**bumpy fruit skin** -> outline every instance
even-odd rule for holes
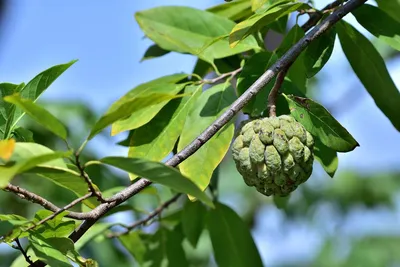
[[[249,186],[254,186],[261,193],[267,196],[275,195],[280,196],[286,196],[295,190],[297,186],[306,181],[311,176],[313,165],[313,152],[314,140],[310,133],[305,130],[304,126],[297,122],[293,117],[286,115],[281,116],[251,120],[243,123],[232,146],[232,153],[237,169],[244,179],[245,183]]]

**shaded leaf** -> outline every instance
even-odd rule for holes
[[[324,33],[318,38],[309,44],[304,53],[304,63],[307,77],[310,78],[317,74],[325,65],[329,59],[332,53],[334,46],[336,36],[336,32],[335,28],[331,28],[331,29]]]
[[[251,36],[245,40],[242,44],[234,49],[230,49],[228,39],[223,37],[227,36],[235,25],[233,21],[206,11],[188,7],[172,6],[162,6],[138,12],[134,15],[141,28],[149,38],[162,48],[169,51],[174,51],[182,53],[189,53],[195,55],[211,64],[216,58],[222,58],[247,51],[258,47],[256,40]]]
[[[178,152],[198,137],[201,132],[202,132],[233,103],[235,99],[234,89],[230,86],[229,82],[216,85],[202,93],[189,112],[178,144]],[[214,170],[222,160],[227,152],[234,133],[234,124],[228,123],[216,134],[198,150],[191,156],[180,164],[179,168],[182,174],[190,178],[202,191],[207,187],[209,183]]]
[[[241,20],[248,17],[252,14],[251,9],[250,2],[247,0],[237,0],[235,1],[223,3],[209,8],[206,10],[208,11],[215,14],[219,16],[225,17],[229,19],[234,21]]]
[[[137,262],[141,265],[145,262],[145,257],[147,250],[146,246],[145,245],[142,241],[140,237],[139,232],[135,231],[131,232],[128,233],[128,234],[118,237],[122,244],[131,254]]]
[[[236,213],[230,208],[220,203],[215,203],[216,208],[209,211],[207,225],[214,251],[214,256],[219,267],[241,267],[245,266],[262,267],[263,265],[262,261],[248,227]]]
[[[12,132],[12,137],[15,138],[17,142],[34,142],[33,135],[33,133],[29,130],[25,128],[21,127],[17,127],[19,128],[15,128]]]
[[[341,21],[337,26],[340,42],[344,52],[352,68],[366,89],[374,100],[376,104],[391,122],[398,131],[400,131],[400,118],[398,115],[398,108],[400,105],[400,94],[389,74],[383,59],[368,39],[360,33],[351,25],[343,21]]]
[[[147,124],[135,130],[134,131],[130,139],[129,157],[143,158],[155,161],[160,161],[168,155],[172,150],[178,138],[182,131],[189,109],[200,95],[202,91],[202,85],[193,85],[185,87],[185,94],[191,94],[181,99],[175,99],[171,101]],[[135,175],[129,178],[134,179]]]
[[[205,222],[207,211],[205,207],[198,201],[193,202],[191,201],[186,201],[184,208],[183,208],[181,216],[182,228],[184,234],[194,248],[195,248],[202,232],[205,226]]]
[[[288,102],[290,111],[293,117],[299,122],[314,136],[320,139],[321,142],[328,147],[340,152],[347,152],[356,148],[359,144],[345,128],[321,105],[310,99],[289,95],[285,97]]]
[[[231,47],[237,46],[243,39],[252,34],[263,27],[294,11],[306,8],[308,8],[307,4],[296,2],[298,3],[289,3],[291,2],[279,5],[273,5],[265,12],[259,14],[255,14],[249,18],[237,24],[232,30],[230,34],[229,41]]]
[[[76,251],[81,249],[89,242],[94,238],[99,235],[104,234],[112,225],[113,224],[109,223],[99,222],[101,223],[97,223],[91,227],[90,228],[75,244]]]
[[[399,18],[400,10],[400,0],[376,0],[378,7],[387,13],[395,19],[400,22],[400,16]]]
[[[171,51],[165,50],[163,49],[156,44],[153,44],[147,49],[144,55],[141,60],[141,62],[146,60],[158,57],[160,57],[169,53]]]
[[[3,239],[6,235],[10,235],[12,233],[13,229],[19,226],[21,226],[29,222],[29,220],[19,215],[11,214],[0,214],[0,235]],[[1,241],[6,241],[7,243],[7,240],[3,240]]]
[[[389,45],[396,50],[400,51],[400,21],[396,20],[380,9],[374,6],[365,4],[351,12],[360,24],[371,33],[379,39],[383,41]]]
[[[31,117],[38,123],[45,127],[52,132],[60,137],[65,140],[67,137],[67,131],[64,125],[55,117],[49,112],[43,108],[37,105],[30,99],[25,99],[21,98],[19,94],[16,94],[5,97],[4,100],[15,105],[26,113]]]
[[[65,267],[69,267],[73,266],[69,261],[66,255],[69,251],[74,251],[74,244],[71,239],[65,238],[45,238],[39,235],[30,235],[29,240],[32,246],[32,248],[38,258],[49,264],[50,266]]]
[[[181,193],[189,194],[203,201],[203,202],[213,208],[213,205],[211,201],[204,192],[203,192],[190,180],[184,176],[176,169],[165,165],[159,162],[154,162],[143,159],[134,158],[114,157],[107,157],[100,160],[100,162],[119,168],[130,173],[132,173],[145,178],[153,182],[161,184]]]
[[[275,205],[278,209],[285,209],[287,207],[290,197],[290,195],[288,196],[283,197],[274,195],[273,197],[273,201]]]
[[[315,157],[329,176],[333,178],[336,171],[338,167],[338,161],[337,152],[334,150],[326,146],[320,141],[318,139],[314,139],[315,144],[314,145],[314,150],[313,152]]]

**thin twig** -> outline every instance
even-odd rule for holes
[[[335,9],[344,3],[348,1],[349,0],[337,0],[333,2],[324,7],[320,12],[315,12],[310,14],[310,18],[309,19],[302,27],[302,29],[303,29],[305,33],[318,23],[318,21],[322,18],[325,13]],[[366,2],[368,0],[364,1]]]
[[[19,197],[19,198],[30,201],[33,203],[38,204],[44,208],[53,212],[57,212],[61,209],[54,204],[42,197],[21,187],[10,184],[8,184],[5,188],[6,191],[13,193]],[[84,220],[92,218],[92,215],[88,213],[73,212],[69,212],[69,213],[66,217],[79,220]]]
[[[119,237],[119,236],[127,234],[133,229],[141,225],[143,225],[147,223],[162,212],[164,210],[167,208],[173,203],[178,200],[181,195],[182,194],[176,194],[174,197],[169,200],[165,202],[144,218],[130,225],[126,226],[127,225],[122,225],[125,229],[125,231],[116,233],[109,234],[108,237],[111,238]]]
[[[279,90],[281,87],[287,72],[290,67],[290,65],[288,66],[277,74],[277,77],[273,87],[270,92],[268,96],[268,102],[267,107],[269,111],[269,117],[275,117],[276,115],[276,103],[279,91]]]
[[[178,153],[168,160],[165,164],[174,167],[189,157],[210,139],[239,112],[254,96],[282,70],[293,62],[309,44],[327,31],[347,14],[366,2],[368,0],[349,0],[348,3],[342,6],[337,9],[320,23],[311,30],[294,45],[261,76],[218,118],[194,140]],[[113,202],[105,203],[101,204],[90,212],[94,217],[83,222],[81,226],[68,237],[75,242],[102,216],[116,206],[135,195],[152,183],[148,179],[141,178],[136,183],[132,184],[110,198]],[[318,22],[317,20],[310,28]]]
[[[235,70],[230,72],[224,73],[215,78],[211,79],[205,79],[201,80],[201,83],[213,84],[228,77],[234,78],[232,77],[234,77],[239,73],[242,71],[242,67],[239,68]]]
[[[48,221],[54,218],[59,214],[69,209],[88,198],[92,196],[92,193],[89,193],[85,195],[77,199],[76,199],[67,205],[55,212],[51,215],[45,218],[24,230],[22,231],[28,231],[33,229],[38,226],[43,224]]]
[[[26,262],[30,264],[31,265],[36,266],[34,262],[31,260],[29,254],[28,256],[26,252],[23,248],[18,238],[16,238],[15,241],[17,245],[16,249],[18,249],[24,257]]]

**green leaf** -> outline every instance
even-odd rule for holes
[[[147,249],[145,245],[142,241],[138,232],[136,230],[125,235],[123,235],[118,238],[122,244],[129,252],[140,265],[143,265],[145,261],[145,257]]]
[[[303,52],[292,64],[289,69],[286,76],[304,93],[306,93],[306,85],[307,79],[305,70],[304,57]],[[295,24],[285,37],[282,43],[276,51],[277,56],[280,58],[295,44],[304,36],[304,31],[299,25]]]
[[[237,46],[243,39],[275,21],[284,16],[298,10],[303,9],[308,7],[307,4],[296,2],[298,3],[287,3],[280,5],[274,5],[270,7],[267,11],[259,14],[255,14],[249,18],[237,24],[232,30],[230,34],[229,41],[231,47]]]
[[[314,150],[313,152],[316,159],[321,165],[328,175],[333,178],[336,171],[338,167],[338,161],[337,152],[334,150],[326,146],[318,139],[314,139],[315,144],[314,145]]]
[[[72,153],[71,151],[63,152],[55,152],[41,145],[34,143],[16,143],[13,154],[11,158],[6,165],[0,165],[0,187],[4,188],[12,178],[16,175],[21,173],[26,172],[38,166],[48,168],[67,168],[64,162],[61,158],[70,156]]]
[[[400,22],[400,16],[399,18],[400,10],[400,0],[377,0],[378,7],[387,13],[395,19]]]
[[[400,51],[400,21],[396,20],[380,9],[374,6],[365,4],[351,12],[360,24],[371,33],[375,36],[381,40],[385,42],[393,48]]]
[[[290,195],[285,197],[278,196],[274,195],[276,196],[273,196],[273,201],[275,205],[278,209],[285,209],[287,207],[290,197]]]
[[[11,132],[13,123],[15,110],[15,106],[11,104],[4,101],[3,98],[6,96],[8,96],[18,92],[25,86],[25,84],[15,85],[17,84],[5,83],[0,83],[0,140],[4,139],[8,139],[9,136]]]
[[[144,60],[152,59],[158,57],[160,57],[169,53],[171,51],[165,50],[163,49],[156,44],[153,44],[147,49],[144,55],[141,60],[141,62],[146,61]]]
[[[198,201],[193,202],[191,201],[187,201],[182,211],[181,217],[182,227],[183,233],[194,248],[196,247],[201,234],[205,226],[205,222],[207,211],[205,207]]]
[[[320,139],[321,142],[328,147],[340,152],[346,152],[354,150],[359,144],[345,128],[321,105],[310,99],[289,95],[284,95],[288,103],[290,111],[293,117],[299,122],[314,136]]]
[[[213,207],[212,201],[208,198],[206,194],[199,189],[193,182],[184,176],[176,169],[165,165],[159,162],[154,162],[143,159],[134,158],[114,157],[107,157],[100,160],[100,162],[119,168],[123,170],[137,175],[143,177],[153,182],[161,184],[181,193],[189,194],[201,200],[206,204],[211,207]]]
[[[178,145],[178,152],[198,137],[201,132],[202,132],[214,122],[216,118],[220,116],[230,105],[236,99],[234,90],[227,81],[226,83],[217,85],[205,91],[198,99],[190,110],[183,129]],[[208,186],[213,172],[222,160],[228,150],[234,134],[234,127],[233,123],[228,123],[216,134],[198,150],[191,156],[180,164],[179,168],[182,174],[188,177],[198,186],[203,190]]]
[[[75,244],[76,251],[81,249],[89,242],[94,238],[99,235],[103,234],[114,224],[109,223],[105,223],[101,222],[102,223],[97,223],[90,228]]]
[[[336,32],[335,28],[332,28],[326,32],[317,39],[310,43],[306,49],[304,53],[304,63],[307,77],[310,78],[317,74],[325,65],[329,59],[332,53],[334,46],[336,36]]]
[[[69,251],[74,251],[74,244],[71,239],[65,238],[46,238],[42,236],[38,235],[29,235],[29,241],[31,242],[32,248],[38,258],[42,260],[51,266],[64,267],[70,267],[73,265],[69,261],[66,255]]]
[[[264,266],[248,227],[236,213],[230,208],[220,203],[215,203],[216,208],[209,211],[207,225],[214,251],[214,256],[219,267],[241,267],[246,266],[259,267]]]
[[[10,267],[26,267],[27,265],[27,263],[25,259],[24,255],[20,254],[12,263]],[[31,248],[30,248],[26,250],[26,254],[30,257],[31,261],[36,262],[34,261],[38,260],[38,259]]]
[[[216,15],[224,17],[229,19],[235,21],[241,20],[248,17],[252,14],[250,2],[247,0],[235,0],[237,1],[228,2],[217,5],[207,9],[207,11],[215,14]]]
[[[247,51],[258,47],[256,40],[251,36],[242,42],[242,44],[234,49],[229,48],[228,39],[223,37],[227,36],[235,25],[233,21],[206,11],[188,7],[172,6],[162,6],[138,12],[135,17],[139,25],[146,35],[158,45],[165,50],[193,54],[206,61],[211,63],[218,58],[222,58]]]
[[[22,98],[27,99],[34,101],[55,81],[58,77],[72,65],[78,60],[74,60],[67,63],[54,66],[42,72],[36,76],[30,81],[20,90],[20,94]],[[14,116],[14,126],[24,114],[23,110],[16,109]]]
[[[264,52],[254,54],[245,64],[242,71],[237,80],[237,91],[239,95],[243,94],[277,59],[276,53]],[[258,94],[252,98],[248,104],[244,107],[242,111],[252,117],[257,117],[261,116],[262,112],[267,108],[267,101],[268,95],[271,90],[273,86],[273,81],[264,86],[262,90]]]
[[[88,140],[92,139],[95,136],[105,128],[110,125],[117,121],[126,117],[136,112],[143,110],[150,110],[144,108],[156,109],[160,109],[170,100],[176,98],[182,97],[182,95],[163,94],[159,93],[155,93],[142,97],[138,97],[131,100],[127,101],[113,111],[109,110],[96,122],[91,131],[89,135]],[[113,124],[113,135],[123,130],[123,127],[119,128],[119,124]],[[141,123],[143,123],[143,118],[138,116],[137,120],[142,120]],[[154,115],[157,114],[158,110],[156,110]],[[140,124],[136,127],[142,126]],[[135,127],[134,125],[129,127]]]
[[[6,235],[10,235],[12,232],[14,228],[21,226],[29,222],[29,220],[19,215],[11,214],[0,214],[0,236],[4,238]]]
[[[35,234],[40,234],[43,238],[58,237],[66,237],[74,231],[76,226],[74,220],[62,220],[68,214],[67,210],[55,216],[53,219],[47,221],[31,230]],[[40,210],[36,212],[33,222],[37,224],[40,221],[52,215],[53,212],[46,210]]]
[[[143,158],[154,161],[160,161],[168,155],[172,151],[177,140],[182,131],[189,109],[200,95],[202,91],[202,85],[193,85],[185,87],[185,94],[191,94],[181,99],[175,99],[171,101],[147,124],[135,130],[134,131],[130,139],[129,157]],[[134,176],[130,176],[131,180],[137,178]]]
[[[55,117],[45,109],[35,104],[32,100],[28,99],[22,99],[19,94],[16,94],[5,97],[4,100],[15,105],[26,113],[30,116],[37,122],[49,130],[63,139],[66,140],[67,136],[67,131],[64,125]]]
[[[349,24],[343,21],[337,24],[337,29],[342,48],[351,66],[358,77],[377,105],[392,123],[397,130],[400,131],[400,116],[398,116],[398,108],[400,105],[400,93],[390,76],[383,59],[368,39],[365,37]]]
[[[19,128],[15,128],[12,132],[12,137],[18,142],[34,142],[33,135],[33,133],[29,130],[25,128],[21,127],[17,127]]]

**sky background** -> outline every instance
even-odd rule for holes
[[[16,83],[27,82],[40,72],[54,65],[64,63],[74,59],[80,59],[56,81],[43,95],[43,99],[83,101],[100,113],[105,111],[109,105],[138,84],[166,75],[178,72],[190,73],[195,62],[195,57],[171,53],[161,58],[140,62],[141,57],[152,42],[144,37],[133,16],[135,12],[161,5],[184,5],[204,9],[223,1],[211,0],[186,1],[182,0],[148,0],[144,1],[132,0],[107,1],[101,0],[74,0],[62,1],[40,0],[12,0],[6,15],[4,30],[1,34],[0,53],[0,82],[9,82]],[[339,172],[349,168],[364,172],[372,172],[378,170],[400,169],[400,136],[390,122],[375,105],[351,70],[337,42],[331,59],[320,75],[323,81],[319,86],[317,100],[329,106],[333,104],[335,108],[334,115],[349,131],[361,145],[352,152],[339,155]],[[289,232],[285,238],[284,243],[288,250],[308,254],[307,249],[318,241],[308,229],[299,227],[295,233]],[[262,210],[259,219],[269,225],[258,232],[263,236],[277,229],[282,218],[276,210]],[[273,247],[268,238],[256,238],[265,262],[275,262],[279,246]],[[109,145],[98,139],[90,145],[103,155],[108,154],[122,155],[127,152],[125,148],[116,146],[110,153]],[[388,68],[397,86],[400,87],[400,62],[396,60],[389,63]],[[395,221],[399,218],[389,218],[384,221],[366,217],[370,226],[377,228],[376,224]],[[306,237],[311,244],[300,249],[299,244]],[[336,102],[347,94],[351,95],[350,101]],[[328,1],[318,1],[318,7],[323,7]],[[345,20],[355,22],[350,15]],[[117,136],[120,141],[125,136]]]

